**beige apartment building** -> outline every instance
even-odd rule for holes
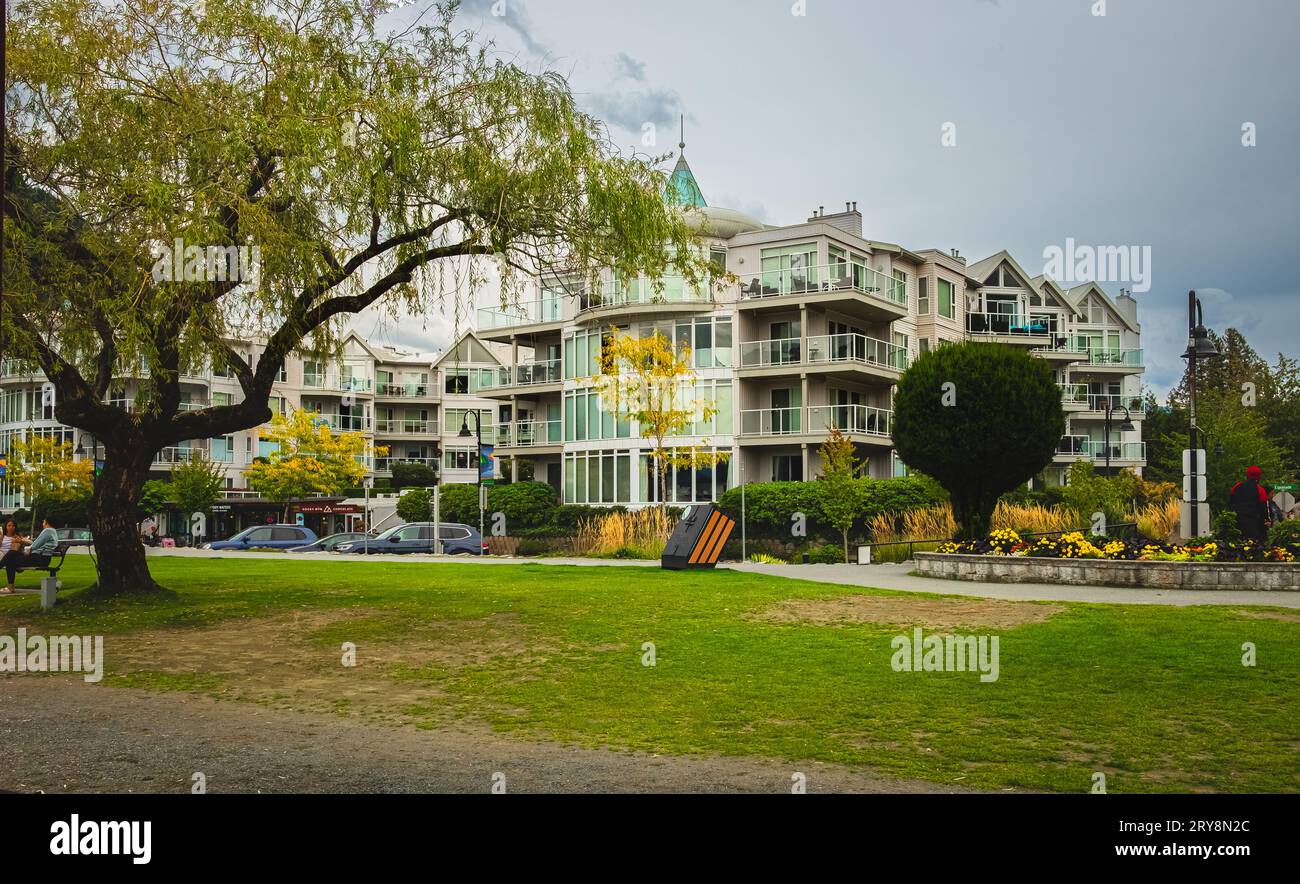
[[[691,350],[697,382],[682,392],[682,402],[708,403],[717,414],[697,422],[676,444],[725,451],[730,457],[713,468],[672,471],[667,499],[677,505],[710,501],[740,482],[798,480],[818,475],[818,448],[835,427],[850,436],[873,478],[905,473],[892,447],[892,389],[913,358],[946,342],[987,339],[1025,348],[1051,365],[1061,389],[1069,426],[1044,481],[1060,483],[1068,466],[1080,458],[1141,471],[1146,461],[1141,439],[1143,362],[1135,301],[1125,292],[1116,300],[1093,283],[1065,290],[1053,280],[1032,275],[1005,251],[971,264],[955,251],[913,250],[866,237],[856,203],[830,214],[820,208],[801,224],[768,226],[735,210],[708,206],[684,157],[673,172],[668,197],[691,218],[714,265],[740,280],[692,287],[679,278],[620,280],[605,274],[596,285],[559,278],[541,280],[534,299],[507,309],[480,309],[477,333],[483,341],[508,345],[507,362],[479,394],[500,401],[495,451],[501,458],[530,463],[535,475],[561,485],[565,503],[640,505],[655,502],[659,495],[647,449],[636,428],[608,413],[592,385],[602,338],[612,328],[644,336],[657,331]]]
[[[700,418],[675,445],[715,450],[728,456],[711,469],[675,469],[667,482],[667,501],[679,505],[712,501],[737,483],[811,479],[820,471],[817,450],[835,427],[850,436],[873,478],[904,474],[891,442],[893,388],[912,359],[947,342],[984,339],[1022,347],[1051,365],[1061,389],[1069,426],[1044,480],[1059,484],[1068,466],[1080,458],[1141,470],[1146,461],[1141,432],[1143,363],[1136,303],[1126,292],[1114,299],[1094,283],[1065,289],[1049,278],[1033,276],[1005,251],[971,264],[955,251],[912,249],[866,237],[856,203],[831,214],[819,208],[803,223],[772,227],[734,210],[708,206],[685,159],[680,158],[667,195],[695,224],[711,262],[739,281],[690,287],[680,278],[618,280],[606,274],[595,287],[561,277],[541,280],[532,299],[509,309],[479,309],[476,326],[437,356],[408,352],[348,335],[339,358],[323,362],[300,356],[288,361],[274,390],[273,410],[309,409],[334,428],[366,434],[371,475],[386,478],[398,460],[439,467],[443,483],[476,481],[474,430],[477,412],[484,440],[513,473],[552,483],[567,503],[644,505],[660,497],[648,449],[637,428],[609,413],[593,388],[602,338],[612,327],[646,336],[656,331],[691,349],[697,378],[681,400],[696,403]],[[42,374],[7,359],[0,366],[0,453],[16,434],[52,435],[89,449],[88,435],[59,424],[41,404]],[[175,464],[200,455],[227,464],[228,498],[256,503],[242,469],[273,446],[256,429],[216,439],[191,441],[160,452],[155,465],[160,478]],[[240,388],[230,373],[208,369],[183,378],[186,409],[239,400]],[[109,400],[130,409],[142,370],[124,367]],[[23,505],[21,495],[0,478],[0,510]],[[255,341],[235,345],[255,365],[261,348]],[[704,404],[717,411],[705,420]]]

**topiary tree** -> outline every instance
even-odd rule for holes
[[[400,461],[392,463],[391,487],[398,490],[405,488],[422,488],[436,485],[438,478],[438,472],[434,467],[421,463],[405,462]]]
[[[430,519],[431,494],[423,488],[416,488],[408,491],[400,497],[396,509],[397,515],[405,522],[422,522]]]
[[[901,378],[894,399],[893,442],[901,460],[936,479],[949,493],[960,536],[967,539],[986,535],[998,497],[1032,478],[1051,463],[1066,428],[1059,387],[1047,362],[1009,345],[968,342],[943,346],[919,357]]]

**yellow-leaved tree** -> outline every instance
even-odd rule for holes
[[[697,422],[710,422],[717,413],[716,403],[695,397],[695,375],[689,346],[676,347],[668,337],[657,331],[646,337],[638,337],[612,328],[603,338],[598,374],[592,379],[606,409],[618,420],[636,422],[641,438],[651,441],[659,502],[666,501],[669,468],[703,469],[729,460],[730,453],[713,451],[705,445],[671,446],[667,443],[672,437],[688,435]]]
[[[315,412],[300,410],[289,416],[275,414],[269,428],[263,430],[263,438],[278,443],[278,448],[268,456],[257,459],[244,470],[250,487],[267,498],[283,506],[286,520],[288,516],[288,505],[291,501],[317,495],[336,495],[345,489],[360,484],[367,471],[363,459],[366,452],[366,436],[357,432],[334,432]]]
[[[36,516],[34,504],[37,499],[69,500],[89,495],[93,492],[94,476],[93,462],[86,460],[74,460],[72,442],[61,442],[50,436],[34,435],[29,438],[15,437],[12,443],[7,473],[10,482],[22,491],[27,506],[32,509],[32,530],[34,534]]]

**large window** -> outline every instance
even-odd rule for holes
[[[929,315],[930,311],[930,302],[928,282],[928,278],[921,276],[918,280],[918,315]]]
[[[586,388],[573,391],[566,391],[564,402],[565,441],[580,441],[622,438],[631,438],[631,424],[625,419],[616,420],[613,412],[607,411],[597,391]]]
[[[802,481],[803,477],[802,464],[802,455],[773,455],[772,460],[772,470],[771,475],[772,481]]]
[[[639,482],[642,502],[660,502],[661,491],[667,491],[663,502],[681,505],[716,501],[727,489],[730,470],[729,461],[722,461],[713,466],[694,468],[687,466],[680,467],[666,466],[662,477],[655,471],[653,455],[642,452],[639,457]],[[714,453],[718,449],[700,449]]]
[[[573,453],[565,455],[564,502],[582,504],[621,504],[632,503],[631,471],[633,451],[594,451]]]
[[[937,286],[938,314],[946,318],[955,318],[955,307],[954,300],[953,285],[950,281],[943,279],[937,279]]]
[[[733,363],[732,338],[732,323],[729,317],[706,317],[681,320],[676,323],[675,347],[679,352],[684,348],[689,348],[692,352],[694,368],[732,367]],[[652,326],[642,328],[643,337],[647,337],[660,329]]]
[[[798,291],[807,291],[815,289],[819,281],[817,269],[817,247],[814,242],[778,248],[764,249],[761,254],[762,284],[764,294],[782,294]]]

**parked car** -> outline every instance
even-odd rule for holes
[[[334,534],[321,538],[310,544],[290,548],[288,552],[299,553],[329,552],[334,551],[342,544],[354,541],[362,541],[365,537],[365,533],[355,532],[344,532]]]
[[[312,543],[317,540],[316,534],[310,529],[295,525],[273,524],[252,527],[240,532],[227,540],[208,543],[202,548],[215,550],[244,549],[289,549]]]
[[[389,529],[368,542],[354,541],[337,546],[336,551],[343,553],[400,553],[433,553],[434,522],[409,523]],[[443,552],[447,554],[483,555],[488,548],[477,529],[467,525],[455,523],[442,523],[439,528]]]
[[[93,545],[93,537],[91,531],[87,528],[62,528],[56,530],[59,546],[64,548],[75,547],[88,547]]]

